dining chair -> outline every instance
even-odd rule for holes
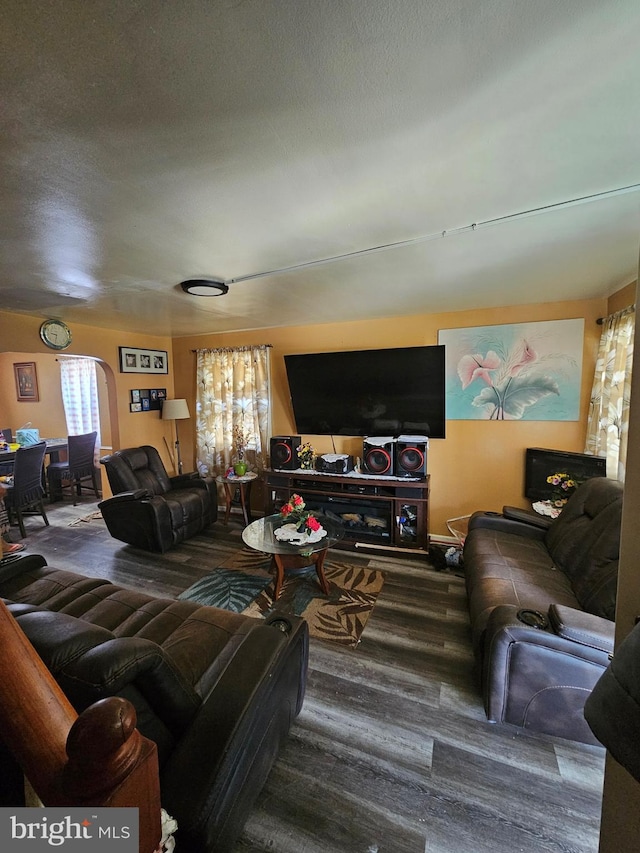
[[[62,499],[64,490],[70,489],[75,507],[78,498],[82,493],[82,483],[91,480],[91,487],[95,493],[96,499],[100,498],[95,461],[95,448],[97,436],[97,431],[86,434],[68,436],[68,461],[52,462],[47,466],[47,473],[49,496],[51,502]]]
[[[50,526],[45,510],[43,500],[44,490],[42,477],[44,458],[46,450],[46,442],[42,441],[35,444],[23,447],[16,451],[15,455],[13,475],[13,483],[6,483],[7,494],[5,498],[5,505],[11,522],[14,514],[17,518],[22,539],[26,536],[23,516],[25,512],[35,512],[42,515],[46,526]]]
[[[13,474],[13,460],[6,462],[0,462],[0,476],[9,476]],[[0,434],[5,442],[9,445],[13,440],[12,431],[10,427],[5,429],[0,429]]]

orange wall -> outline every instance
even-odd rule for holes
[[[130,413],[130,390],[136,388],[167,387],[167,397],[173,397],[174,379],[171,363],[171,339],[163,336],[141,335],[70,323],[73,336],[72,344],[63,354],[92,356],[100,361],[105,374],[111,376],[114,392],[110,397],[109,405],[114,407],[114,415],[118,428],[112,437],[109,429],[103,439],[105,446],[107,437],[116,448],[150,444],[157,447],[169,471],[172,467],[164,439],[172,446],[171,422],[162,422],[158,412]],[[29,419],[42,435],[66,435],[66,425],[59,392],[60,382],[55,355],[40,339],[39,330],[43,318],[0,312],[0,426],[17,427]],[[120,374],[119,369],[119,346],[130,346],[168,351],[170,368],[169,375]],[[41,403],[17,403],[12,365],[16,361],[36,361]],[[5,411],[12,422],[5,424]],[[103,483],[108,494],[105,476]]]
[[[34,426],[43,424],[42,436],[50,438],[67,436],[66,421],[60,389],[60,372],[58,356],[53,354],[15,353],[0,353],[0,420],[3,427],[10,427],[15,436],[15,431],[30,420]],[[14,373],[14,364],[25,361],[35,361],[39,398],[39,402],[18,401],[15,391],[15,382],[12,389],[9,379]],[[112,447],[107,385],[104,370],[97,370],[99,408],[101,415],[101,441],[105,454]]]
[[[587,412],[600,330],[595,320],[609,312],[607,297],[593,300],[510,307],[337,324],[280,328],[235,333],[177,338],[173,340],[176,396],[195,400],[195,354],[191,351],[197,348],[268,343],[272,345],[273,434],[290,434],[295,432],[289,399],[283,356],[291,353],[437,344],[438,329],[575,318],[585,318],[585,329],[580,420],[576,422],[472,421],[447,421],[447,439],[431,441],[428,466],[431,477],[431,533],[447,536],[446,520],[478,509],[499,510],[505,504],[528,506],[523,496],[524,450],[528,445],[583,452]],[[362,439],[335,436],[336,450],[362,456]],[[194,464],[194,420],[181,436],[184,459]],[[303,440],[310,440],[318,452],[333,450],[329,436],[303,436]]]
[[[613,314],[635,303],[636,299],[636,291],[637,283],[633,282],[615,293],[608,299],[607,306],[607,314]]]
[[[60,379],[59,366],[54,355],[9,352],[0,354],[0,374],[2,381],[0,388],[0,421],[3,427],[11,427],[14,434],[17,429],[31,422],[32,426],[39,428],[39,424],[46,424],[46,431],[42,431],[43,437],[63,437],[67,434],[65,417],[60,390]],[[38,387],[39,402],[18,401],[14,379],[14,363],[35,362]]]
[[[584,448],[586,417],[600,329],[595,319],[625,307],[635,300],[635,282],[610,297],[578,302],[566,302],[376,320],[194,336],[171,339],[159,336],[137,335],[72,324],[73,342],[65,354],[89,355],[101,360],[113,378],[118,433],[113,443],[116,448],[148,443],[158,448],[169,471],[172,467],[165,442],[173,446],[172,424],[161,421],[157,412],[129,413],[130,389],[144,387],[167,387],[167,397],[185,397],[195,414],[195,348],[268,343],[272,345],[273,434],[290,434],[295,432],[282,356],[291,353],[437,344],[438,330],[442,329],[584,317],[585,329],[580,421],[574,422],[523,422],[447,421],[447,439],[431,441],[428,460],[431,477],[431,532],[447,536],[446,519],[481,509],[499,510],[504,503],[527,506],[523,493],[524,450],[528,445],[580,451]],[[59,387],[59,378],[40,366],[42,358],[53,355],[38,338],[41,319],[0,312],[0,426],[4,426],[4,411],[10,414],[12,428],[29,419],[44,433],[64,434],[61,403],[52,402],[54,386]],[[171,367],[168,377],[146,377],[142,374],[119,374],[118,347],[124,345],[168,350]],[[37,360],[39,381],[46,377],[46,398],[52,405],[16,403],[12,364],[14,360]],[[195,469],[195,418],[180,422],[180,437],[185,470]],[[335,436],[336,450],[362,456],[362,439]],[[333,450],[330,436],[305,436],[320,453]],[[23,411],[30,413],[21,420]]]

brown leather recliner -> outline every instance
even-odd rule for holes
[[[195,535],[217,520],[217,488],[214,478],[202,478],[196,473],[169,477],[157,450],[149,445],[136,448],[123,449],[100,459],[106,470],[113,497],[98,503],[107,527],[113,537],[140,549],[164,553],[171,547]]]
[[[265,621],[189,601],[162,599],[108,582],[47,566],[43,557],[31,555],[0,566],[0,596],[77,711],[111,695],[128,699],[136,709],[139,731],[158,745],[162,805],[178,822],[176,849],[195,853],[230,852],[303,702],[307,674],[308,628],[303,619],[273,614]],[[25,787],[13,760],[3,746],[0,732],[0,805],[21,805]]]

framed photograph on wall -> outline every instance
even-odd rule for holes
[[[154,350],[130,347],[119,347],[120,365],[120,373],[168,374],[168,355],[167,351]]]
[[[14,371],[17,397],[17,401],[24,401],[39,402],[39,397],[37,379],[36,366],[36,362],[24,362],[22,363],[14,363]]]
[[[131,412],[152,411],[159,411],[163,402],[166,398],[166,388],[161,388],[157,389],[130,389],[131,401]]]

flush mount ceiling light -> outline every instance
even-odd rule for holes
[[[223,281],[214,279],[191,279],[181,282],[180,285],[184,292],[191,295],[207,297],[220,296],[226,294],[230,288]]]

